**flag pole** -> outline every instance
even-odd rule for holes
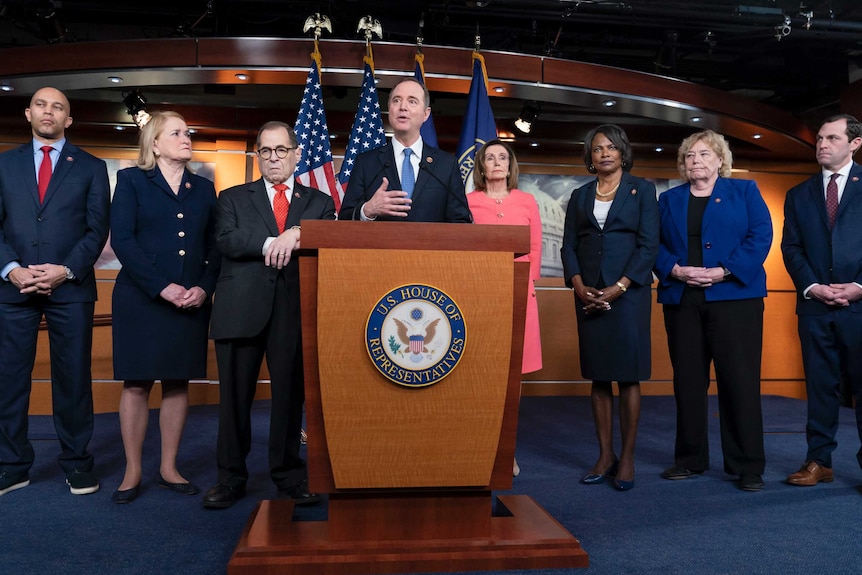
[[[300,151],[300,158],[297,163],[294,175],[297,181],[303,185],[323,191],[332,197],[337,211],[339,209],[343,194],[336,180],[321,86],[321,75],[322,59],[319,47],[319,38],[323,30],[331,31],[331,24],[328,17],[316,13],[305,20],[303,32],[312,31],[314,36],[314,50],[310,55],[312,59],[295,126],[295,130]]]

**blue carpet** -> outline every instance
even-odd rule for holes
[[[859,444],[851,409],[842,410],[835,463],[836,481],[807,489],[785,485],[782,480],[803,462],[805,451],[805,402],[779,397],[763,397],[767,467],[763,492],[744,493],[722,472],[716,401],[711,402],[711,445],[713,470],[690,480],[671,482],[660,479],[659,472],[672,463],[675,408],[671,397],[644,397],[637,455],[636,489],[620,494],[607,485],[582,486],[577,479],[589,469],[597,454],[588,398],[524,398],[522,402],[517,454],[522,471],[511,493],[531,495],[576,536],[590,556],[589,569],[528,571],[545,575],[580,573],[587,575],[646,574],[762,574],[859,573],[862,565],[859,510],[862,503],[862,474],[854,456]],[[222,574],[249,515],[259,500],[275,496],[266,470],[267,402],[258,402],[254,417],[254,442],[249,460],[251,475],[247,497],[226,511],[203,510],[200,496],[186,497],[158,488],[158,451],[157,412],[152,413],[145,453],[145,478],[141,498],[127,506],[112,505],[109,497],[122,478],[124,464],[117,414],[97,415],[92,448],[103,488],[96,495],[71,496],[55,459],[59,452],[50,416],[35,416],[30,419],[37,460],[31,472],[31,486],[0,498],[0,522],[3,533],[0,545],[0,574]],[[186,476],[205,490],[215,480],[216,407],[192,407],[180,455],[180,468]],[[297,520],[325,518],[325,507],[297,509]]]

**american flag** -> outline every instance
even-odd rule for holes
[[[338,178],[342,190],[346,190],[354,163],[358,154],[383,146],[386,142],[382,118],[373,71],[373,61],[366,57],[365,61],[362,91],[356,115],[346,147],[344,158]]]
[[[313,61],[308,74],[295,128],[301,151],[301,157],[295,169],[295,177],[301,184],[318,189],[332,196],[334,201],[336,213],[340,208],[344,193],[335,178],[333,160],[330,145],[329,134],[323,101],[320,77],[320,63],[319,54],[312,54]]]

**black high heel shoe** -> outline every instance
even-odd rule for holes
[[[584,476],[580,479],[580,483],[587,485],[594,485],[603,483],[606,477],[613,478],[617,473],[619,465],[619,461],[615,458],[612,464],[604,474],[589,474]]]

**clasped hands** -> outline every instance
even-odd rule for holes
[[[616,284],[600,289],[593,287],[585,286],[578,275],[572,281],[575,292],[578,298],[585,304],[582,308],[587,315],[611,310],[611,303],[622,295],[624,290]]]
[[[381,185],[375,192],[371,199],[362,206],[362,210],[366,218],[370,219],[374,219],[381,215],[399,217],[407,217],[411,208],[412,200],[407,197],[407,192],[400,190],[387,190],[389,183],[388,179],[384,177]]]
[[[264,255],[264,262],[267,267],[273,267],[280,270],[288,264],[294,251],[300,247],[300,229],[294,227],[284,231],[271,242]]]
[[[857,284],[852,283],[829,284],[830,285],[816,284],[807,292],[809,296],[831,306],[840,307],[844,307],[849,306],[851,302],[858,300],[862,297],[862,291]]]
[[[671,276],[680,281],[685,282],[688,286],[706,288],[725,280],[725,272],[723,267],[713,267],[683,266],[676,264],[671,271]]]
[[[160,297],[171,303],[176,307],[186,309],[200,307],[206,299],[207,295],[205,291],[199,286],[195,286],[188,289],[179,284],[171,283],[160,292]]]
[[[46,263],[14,268],[9,272],[8,277],[9,281],[18,288],[20,293],[25,294],[51,295],[54,289],[66,281],[66,272],[64,266],[56,264],[52,264]]]

